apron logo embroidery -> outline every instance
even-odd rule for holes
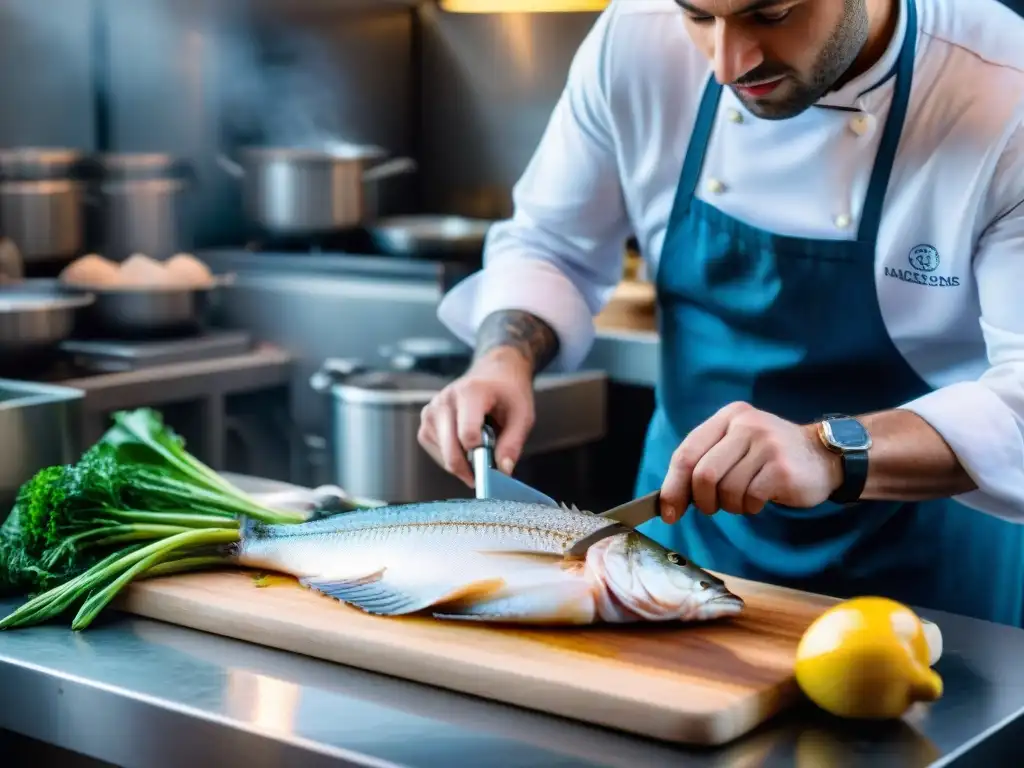
[[[937,251],[934,247],[927,245],[919,245],[911,249],[908,258],[911,265],[914,269],[925,272],[933,272],[939,266],[939,256]]]
[[[937,249],[930,245],[922,244],[913,247],[908,254],[908,259],[911,269],[898,269],[886,266],[883,273],[888,277],[900,280],[904,282],[931,287],[960,287],[960,278],[955,276],[949,277],[933,274],[939,267],[940,259]]]

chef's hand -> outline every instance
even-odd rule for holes
[[[689,434],[674,453],[661,490],[661,516],[666,523],[676,523],[691,503],[705,514],[714,514],[720,510],[737,514],[757,515],[769,501],[795,508],[809,508],[824,502],[842,484],[841,458],[825,449],[816,433],[815,427],[794,424],[745,403],[733,403],[723,408]]]
[[[474,479],[466,454],[481,444],[485,417],[490,416],[499,427],[494,461],[501,471],[509,475],[519,459],[535,419],[532,366],[523,356],[511,348],[499,347],[475,361],[467,372],[436,395],[422,411],[418,439],[421,446],[442,466],[470,487],[474,487]]]

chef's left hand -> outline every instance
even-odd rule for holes
[[[661,516],[666,523],[676,523],[691,503],[705,514],[714,514],[720,510],[736,514],[758,514],[769,501],[795,508],[810,508],[825,501],[842,483],[842,467],[840,458],[826,449],[816,434],[816,427],[792,423],[745,403],[733,403],[723,408],[689,434],[675,452],[661,490]]]

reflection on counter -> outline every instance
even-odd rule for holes
[[[250,724],[262,730],[282,734],[293,734],[302,691],[297,685],[283,680],[233,667],[228,672],[225,705],[228,715]]]

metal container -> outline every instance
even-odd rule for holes
[[[393,158],[386,161],[387,151],[375,146],[353,146],[330,150],[296,148],[252,147],[241,150],[239,164],[221,155],[219,162],[224,169],[241,180],[244,211],[251,225],[275,236],[294,237],[327,235],[362,226],[377,217],[377,184],[387,178],[414,171],[418,165],[411,158]]]
[[[56,280],[42,279],[33,279],[0,286],[0,353],[6,368],[13,360],[47,353],[55,349],[59,343],[71,336],[80,320],[80,313],[96,300],[91,292],[71,291],[62,287]]]
[[[166,259],[177,253],[192,250],[185,194],[192,182],[190,169],[183,163],[170,155],[150,153],[146,154],[113,154],[96,158],[95,177],[95,191],[90,197],[90,203],[94,206],[93,221],[99,252],[112,261],[123,261],[136,252],[158,260]]]
[[[366,370],[361,363],[349,360],[327,360],[310,382],[315,390],[332,394],[331,446],[334,464],[333,481],[352,496],[379,499],[394,503],[471,496],[469,489],[439,466],[419,445],[417,439],[421,412],[434,395],[449,382],[449,378],[416,371]]]
[[[213,286],[202,288],[177,287],[127,288],[89,288],[88,292],[95,298],[83,316],[83,325],[91,335],[115,339],[127,339],[182,336],[196,333],[204,327],[206,313],[214,292],[229,280],[225,277],[219,277]]]
[[[63,387],[0,379],[0,445],[5,446],[0,452],[0,519],[5,519],[21,485],[26,482],[38,471],[45,467],[77,461],[81,449],[81,411],[84,394],[81,390]]]
[[[43,180],[58,180],[78,177],[84,168],[85,155],[77,150],[66,148],[24,147],[16,147],[0,150],[0,180],[24,181]]]
[[[0,182],[0,229],[17,245],[26,264],[45,262],[69,263],[82,251],[84,240],[84,213],[85,187],[82,182],[72,180]]]
[[[17,246],[25,263],[52,262],[67,263],[82,251],[85,236],[84,211],[87,189],[79,177],[84,155],[72,149],[14,148],[0,151],[0,228]]]
[[[425,214],[385,218],[374,222],[369,231],[376,245],[383,252],[394,256],[428,258],[433,257],[478,259],[482,256],[486,235],[494,221],[456,216],[432,215]]]

